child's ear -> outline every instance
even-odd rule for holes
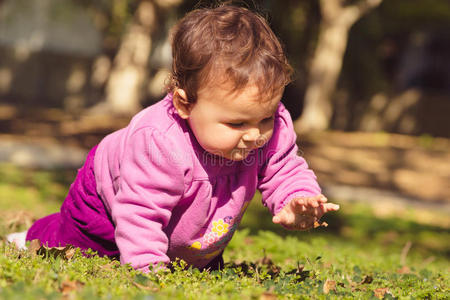
[[[189,103],[186,92],[182,89],[176,89],[173,94],[173,103],[180,117],[184,119],[188,119],[189,116],[192,108],[192,104],[190,103]]]

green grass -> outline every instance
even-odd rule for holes
[[[145,275],[109,259],[96,256],[84,257],[77,251],[73,257],[66,259],[61,256],[37,255],[35,251],[19,251],[0,240],[0,299],[88,299],[92,298],[115,299],[312,299],[354,298],[371,299],[384,293],[384,298],[415,299],[449,299],[449,228],[417,222],[415,216],[421,212],[411,210],[400,216],[377,217],[371,208],[358,204],[341,202],[341,211],[326,217],[330,227],[304,232],[287,231],[273,224],[269,214],[255,198],[242,221],[241,228],[235,235],[224,253],[226,265],[223,271],[201,272],[196,269],[186,268],[182,261],[175,264],[173,272],[160,272]],[[35,219],[57,210],[75,173],[73,170],[49,172],[37,171],[24,171],[9,165],[0,165],[0,235],[25,228]]]

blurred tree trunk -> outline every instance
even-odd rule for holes
[[[125,114],[132,114],[136,112],[140,109],[140,101],[146,79],[148,75],[147,72],[152,42],[152,33],[155,29],[156,25],[156,8],[153,0],[144,0],[139,3],[132,20],[123,36],[113,63],[109,78],[106,85],[106,102],[108,109],[114,113]]]
[[[300,133],[303,132],[328,129],[333,111],[332,96],[335,90],[338,77],[341,69],[345,51],[347,44],[349,31],[353,24],[369,11],[380,5],[383,0],[362,0],[354,4],[349,5],[345,5],[343,0],[320,0],[322,19],[320,27],[319,36],[315,52],[313,56],[309,73],[308,86],[305,93],[303,113],[294,123],[295,130]]]

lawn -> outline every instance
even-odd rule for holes
[[[426,222],[420,217],[424,212],[409,208],[400,213],[379,215],[375,206],[347,202],[343,199],[331,199],[341,204],[341,211],[330,215],[325,220],[330,226],[305,232],[295,232],[287,231],[271,223],[271,218],[256,195],[245,216],[240,227],[224,253],[226,265],[222,271],[201,272],[196,269],[186,268],[183,262],[174,263],[173,271],[162,271],[144,275],[115,261],[92,254],[89,258],[80,255],[79,250],[67,249],[63,250],[47,249],[20,251],[0,240],[0,299],[87,299],[92,298],[115,299],[312,299],[354,298],[450,299],[449,286],[450,231],[445,222],[440,225],[439,218],[443,220],[448,216],[436,214],[432,222]],[[32,220],[57,210],[75,173],[75,170],[59,171],[44,171],[22,170],[10,165],[0,165],[0,237],[10,232],[24,229],[31,224]]]

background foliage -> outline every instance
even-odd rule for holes
[[[115,91],[109,82],[128,87],[128,96],[120,98],[126,104],[113,111],[132,114],[123,107],[142,107],[160,99],[164,90],[164,83],[170,64],[170,49],[167,38],[169,30],[175,21],[194,8],[215,5],[221,1],[175,0],[110,0],[67,0],[63,2],[45,0],[46,6],[42,6],[42,16],[39,22],[47,22],[42,31],[32,30],[22,34],[20,25],[14,25],[15,38],[8,35],[8,20],[33,19],[28,16],[26,1],[1,1],[0,6],[3,34],[0,29],[0,100],[24,108],[29,104],[64,108],[75,113],[103,102],[114,106]],[[450,95],[450,41],[446,33],[450,25],[450,3],[445,0],[380,1],[382,3],[362,16],[351,26],[342,67],[335,91],[328,97],[332,107],[330,128],[344,130],[384,131],[412,134],[426,134],[448,137],[448,125],[442,111],[448,111]],[[295,70],[295,80],[286,90],[283,100],[295,119],[301,114],[305,98],[305,92],[310,85],[311,63],[316,50],[320,48],[320,29],[326,24],[319,0],[284,1],[258,0],[233,2],[259,12],[266,16],[274,30],[284,43],[289,58]],[[51,33],[57,30],[76,37],[77,28],[70,29],[70,20],[76,19],[79,14],[87,15],[99,39],[96,52],[87,56],[80,55],[68,48],[63,53],[55,48],[62,40]],[[361,0],[355,1],[333,0],[327,4],[338,3],[343,7],[355,6],[362,3],[371,3],[379,0]],[[43,33],[49,41],[38,47],[26,48]],[[129,38],[137,33],[147,37],[130,44]],[[151,50],[146,54],[136,52],[139,47],[145,49],[149,46]],[[116,82],[113,75],[125,72],[128,76],[122,75]],[[133,61],[136,55],[145,57],[139,62]],[[95,112],[108,112],[104,105]],[[46,73],[50,81],[41,78]],[[130,82],[131,74],[138,77]],[[41,84],[41,89],[30,88]]]

